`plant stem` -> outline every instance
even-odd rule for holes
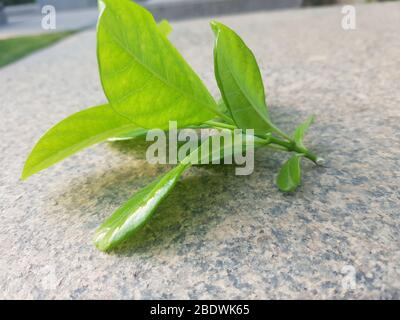
[[[285,147],[288,151],[292,151],[300,154],[304,154],[304,156],[312,161],[317,164],[321,164],[321,158],[317,157],[315,154],[304,148],[300,147],[293,141],[285,141],[277,138],[271,135],[270,139],[271,143]]]
[[[273,130],[281,136],[287,140],[283,140],[278,138],[270,134],[263,136],[257,136],[260,138],[265,140],[265,147],[276,150],[280,151],[295,152],[299,154],[303,154],[304,156],[318,165],[323,165],[324,159],[319,157],[305,148],[298,146],[295,141],[279,129],[274,127]],[[234,125],[232,125],[216,121],[207,121],[203,123],[217,129],[226,129],[233,130],[238,128]]]

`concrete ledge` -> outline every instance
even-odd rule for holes
[[[45,5],[52,5],[58,10],[65,10],[78,9],[92,7],[96,7],[98,2],[98,0],[36,0],[40,7],[41,7]],[[137,2],[141,2],[146,1],[148,0],[134,0]]]
[[[170,1],[160,0],[151,0],[142,4],[152,12],[156,19],[162,19],[160,18],[175,20],[195,17],[210,16],[263,10],[280,9],[294,7],[300,7],[302,3],[302,0],[248,0],[244,1],[240,0],[174,0]]]
[[[154,14],[157,19],[163,18],[170,19],[182,19],[196,17],[227,14],[245,12],[260,10],[267,10],[294,7],[301,7],[302,0],[218,0],[147,0],[135,1],[146,7]],[[94,7],[97,5],[97,0],[38,0],[38,6],[49,5],[53,5],[58,10],[67,10]]]
[[[22,5],[18,5],[8,6],[4,8],[5,14],[9,17],[25,15],[36,14],[40,11],[39,9],[40,7],[36,4],[26,4]]]

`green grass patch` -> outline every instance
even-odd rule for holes
[[[51,33],[39,35],[18,37],[0,40],[0,68],[6,65],[24,57],[35,51],[49,46],[72,34],[76,33],[76,31],[64,31],[66,32]]]

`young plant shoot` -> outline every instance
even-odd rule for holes
[[[149,11],[130,0],[101,0],[100,13],[97,29],[97,52],[100,78],[108,103],[83,110],[66,118],[46,132],[32,150],[25,164],[21,179],[26,179],[32,175],[55,164],[77,152],[94,144],[109,140],[123,140],[143,137],[151,129],[168,130],[170,121],[176,121],[178,130],[189,128],[209,128],[217,130],[226,130],[233,135],[238,129],[252,129],[253,135],[243,134],[240,146],[252,143],[258,148],[264,147],[293,154],[283,165],[276,180],[278,188],[286,192],[294,191],[301,183],[301,160],[306,159],[320,165],[323,160],[307,149],[303,142],[304,134],[313,121],[312,116],[298,127],[292,135],[285,133],[272,121],[266,102],[264,86],[258,65],[252,52],[235,32],[220,22],[210,22],[215,37],[214,60],[215,78],[223,99],[217,103],[198,76],[167,38],[172,28],[166,20],[157,24]],[[172,169],[138,192],[110,216],[95,232],[94,243],[100,250],[105,251],[112,249],[131,236],[146,224],[163,199],[171,192],[183,173],[195,163],[201,163],[205,159],[219,160],[227,146],[219,144],[216,149],[201,148],[202,141],[197,149],[193,150]]]

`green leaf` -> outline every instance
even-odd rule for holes
[[[214,52],[214,66],[216,79],[224,101],[230,112],[233,119],[239,128],[246,129],[253,129],[257,132],[264,133],[273,127],[269,120],[268,110],[266,105],[264,88],[260,72],[255,57],[251,51],[237,34],[226,26],[221,23],[213,21],[211,25],[216,37]]]
[[[21,178],[25,179],[34,174],[58,162],[82,149],[103,141],[108,138],[129,132],[137,128],[131,122],[117,114],[109,105],[102,105],[83,110],[72,115],[66,118],[57,124],[44,134],[32,150],[25,164]]]
[[[306,121],[298,126],[295,131],[293,135],[294,140],[299,147],[304,148],[305,148],[304,143],[303,145],[303,140],[305,133],[314,121],[314,116],[310,116]]]
[[[119,113],[123,115],[142,128],[157,128],[166,129],[170,120],[178,121],[178,127],[199,124],[211,119],[217,112],[216,103],[200,79],[159,29],[150,12],[129,0],[102,0],[103,8],[100,16],[97,30],[98,48],[98,59],[101,79],[104,91],[112,107]]]
[[[180,164],[167,173],[136,193],[133,197],[117,210],[97,229],[94,238],[94,242],[97,248],[103,251],[110,250],[131,236],[141,228],[150,218],[158,206],[174,187],[181,175],[190,165]]]
[[[301,181],[301,166],[300,168],[302,154],[296,154],[286,161],[282,167],[278,175],[277,180],[277,185],[281,191],[289,192],[294,190],[300,185]]]
[[[168,37],[170,33],[171,33],[173,29],[169,22],[167,20],[163,20],[158,23],[158,28],[161,33],[166,37]]]
[[[201,146],[194,151],[189,155],[177,166],[138,192],[129,200],[112,214],[96,231],[94,238],[94,243],[100,250],[105,251],[110,250],[137,232],[150,218],[156,209],[163,200],[171,191],[181,175],[186,169],[190,167],[193,161],[200,163],[202,158],[208,158],[210,162],[223,156],[223,150],[226,146],[221,144],[220,149],[214,150],[209,149],[204,153],[199,152]],[[248,141],[253,141],[254,136],[243,137],[243,144],[247,145]],[[261,139],[256,138],[255,144],[257,145]],[[236,149],[230,149],[233,151]]]

